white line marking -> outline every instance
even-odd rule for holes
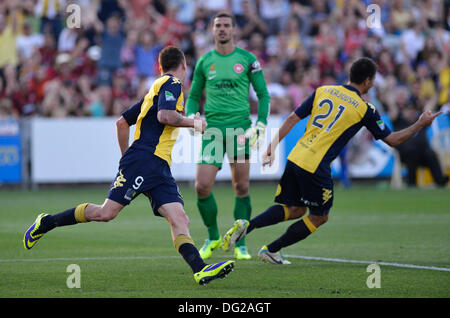
[[[145,260],[168,259],[177,259],[181,256],[130,256],[128,257],[79,257],[51,258],[23,259],[0,259],[0,263],[29,262],[40,262],[63,261],[104,261],[127,260]],[[369,264],[377,264],[387,266],[391,266],[405,268],[422,269],[427,270],[446,271],[450,271],[450,268],[431,266],[424,266],[408,264],[404,264],[387,262],[367,261],[361,260],[352,260],[332,258],[319,257],[305,256],[285,254],[284,256],[288,258],[295,258],[309,260],[314,260],[332,262],[346,263]]]
[[[356,260],[350,260],[333,258],[315,257],[308,256],[290,255],[283,255],[286,257],[297,258],[309,260],[315,260],[333,262],[348,263],[371,264],[377,264],[387,266],[392,266],[405,268],[424,269],[429,270],[446,271],[450,271],[450,268],[431,266],[424,266],[408,264],[404,264],[387,262],[368,261]]]
[[[0,263],[26,262],[41,262],[62,261],[103,261],[126,260],[144,260],[167,259],[171,259],[180,258],[180,256],[137,256],[135,257],[131,256],[129,257],[76,257],[54,258],[48,258],[26,259],[0,259]]]

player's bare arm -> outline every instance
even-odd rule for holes
[[[415,123],[408,127],[399,131],[394,132],[390,134],[382,140],[392,147],[396,147],[409,139],[416,133],[432,124],[433,120],[443,112],[441,111],[433,114],[432,112],[428,111],[423,113]]]
[[[116,127],[117,137],[122,156],[127,149],[128,149],[129,145],[129,129],[130,127],[127,122],[122,115],[116,122]]]
[[[194,128],[197,132],[204,133],[207,125],[205,120],[201,118],[199,113],[196,114],[194,118],[185,117],[176,110],[166,110],[162,109],[164,110],[159,110],[157,115],[158,121],[162,124],[168,125],[176,127],[183,127]]]
[[[263,166],[267,165],[271,166],[274,160],[275,150],[279,143],[289,132],[300,119],[293,111],[285,120],[279,129],[274,136],[262,158],[262,162]]]

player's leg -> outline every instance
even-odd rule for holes
[[[317,230],[317,228],[327,222],[328,218],[328,214],[322,215],[314,215],[310,213],[309,215],[290,225],[284,234],[277,239],[271,243],[267,245],[268,252],[275,253],[283,248],[294,244],[304,239]]]
[[[217,212],[218,214],[217,204],[212,191],[215,181],[217,173],[221,168],[224,154],[224,138],[222,130],[216,127],[209,127],[202,136],[202,140],[201,157],[198,163],[197,168],[196,182],[195,186],[197,195],[197,206],[203,221],[208,231],[208,238],[204,246],[209,246],[208,242],[214,242],[210,244],[219,245],[221,244],[219,231],[217,224]],[[206,258],[210,256],[210,251],[206,250],[204,255]]]
[[[194,273],[201,271],[206,265],[200,255],[194,244],[189,232],[189,219],[185,212],[181,203],[177,202],[173,202],[167,203],[159,207],[158,211],[161,216],[167,219],[170,225],[172,239],[175,247],[192,269]]]
[[[249,172],[250,168],[248,158],[240,162],[237,160],[230,165],[232,176],[232,183],[235,194],[235,201],[233,215],[235,220],[250,220],[251,214],[251,202],[249,194]],[[243,237],[236,242],[236,246],[234,250],[234,256],[238,259],[251,259],[251,256],[248,252],[246,245],[245,237]]]
[[[283,235],[269,244],[264,246],[257,255],[264,261],[275,264],[286,264],[282,258],[279,252],[282,248],[292,245],[303,240],[316,231],[318,227],[324,224],[328,219],[328,214],[331,208],[333,200],[333,194],[332,179],[325,177],[319,177],[304,170],[291,162],[288,161],[285,171],[280,182],[275,201],[281,204],[297,206],[297,209],[288,210],[288,212],[300,217],[306,213],[305,205],[309,207],[309,215],[303,217],[289,226]]]
[[[246,125],[242,127],[232,128],[226,128],[226,150],[227,156],[230,162],[230,168],[232,176],[232,184],[235,195],[233,215],[235,220],[250,220],[252,208],[249,194],[250,176],[249,177],[250,165],[249,161],[250,157],[250,153],[249,140],[245,138],[245,130],[251,127]],[[248,252],[246,245],[245,237],[243,237],[237,241],[234,250],[234,256],[238,259],[251,259],[251,255]]]
[[[24,247],[27,249],[31,249],[44,234],[56,227],[66,226],[93,221],[102,221],[104,222],[109,221],[116,217],[118,213],[122,210],[123,205],[109,199],[106,199],[102,205],[98,205],[90,203],[83,203],[61,212],[51,215],[43,213],[39,215],[35,221],[26,232],[24,236]]]
[[[174,246],[191,268],[194,274],[194,278],[197,283],[203,285],[217,278],[224,278],[229,272],[233,270],[234,265],[234,261],[225,261],[209,265],[204,262],[199,253],[189,233],[189,219],[185,212],[181,202],[172,202],[161,205],[158,209],[159,214],[167,219],[170,225]]]
[[[24,238],[24,248],[31,249],[40,238],[46,233],[56,227],[65,226],[92,221],[106,222],[115,218],[125,205],[129,204],[138,194],[136,191],[130,192],[135,181],[135,173],[134,169],[140,165],[125,165],[122,161],[125,157],[121,159],[121,165],[115,179],[112,183],[108,193],[107,197],[102,205],[87,203],[83,203],[64,211],[51,215],[43,213],[38,216],[36,220],[25,233]]]
[[[260,228],[266,227],[272,225],[289,220],[297,219],[305,215],[307,211],[307,206],[290,206],[279,204],[275,204],[277,205],[273,205],[263,212],[250,220],[249,225],[245,233],[248,234],[255,229]]]
[[[265,227],[289,220],[301,218],[306,212],[308,207],[302,206],[288,206],[281,204],[272,205],[272,206],[253,218],[248,222],[245,220],[236,220],[233,225],[233,227],[228,230],[224,236],[223,249],[226,251],[233,247],[236,241],[247,235],[255,229]]]
[[[219,167],[211,164],[199,164],[197,167],[197,171],[195,187],[197,195],[197,206],[205,226],[206,226],[208,233],[208,237],[200,251],[201,256],[205,259],[209,258],[214,250],[221,246],[221,241],[217,221],[217,216],[218,210],[216,201],[212,192],[212,190]]]

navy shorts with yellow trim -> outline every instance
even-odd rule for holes
[[[149,199],[155,216],[161,216],[158,211],[159,207],[167,203],[178,202],[184,205],[183,199],[172,175],[168,163],[154,154],[147,150],[133,148],[129,148],[122,157],[119,164],[119,171],[115,179],[111,185],[107,198],[126,206],[141,193],[145,194]]]
[[[333,182],[331,177],[323,177],[310,173],[288,160],[283,174],[279,182],[275,199],[275,202],[290,206],[308,206],[312,215],[327,215],[329,212],[333,202]]]

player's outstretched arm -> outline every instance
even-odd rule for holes
[[[184,127],[193,128],[197,132],[204,133],[207,125],[205,120],[201,118],[198,111],[194,118],[185,117],[175,110],[169,110],[163,109],[158,111],[157,117],[159,122],[162,124],[168,125],[176,127]]]
[[[382,140],[392,147],[395,147],[403,143],[409,139],[422,129],[427,127],[432,124],[433,120],[443,112],[441,111],[434,114],[429,111],[425,111],[414,124],[406,128],[392,133]]]
[[[128,123],[122,115],[116,122],[116,127],[117,137],[119,145],[122,155],[123,155],[128,148],[129,146],[129,129],[130,127]]]
[[[262,161],[263,166],[267,165],[271,166],[274,160],[274,156],[276,148],[281,140],[285,137],[294,126],[301,118],[293,111],[285,120],[277,132],[273,137],[265,153],[263,154]]]

